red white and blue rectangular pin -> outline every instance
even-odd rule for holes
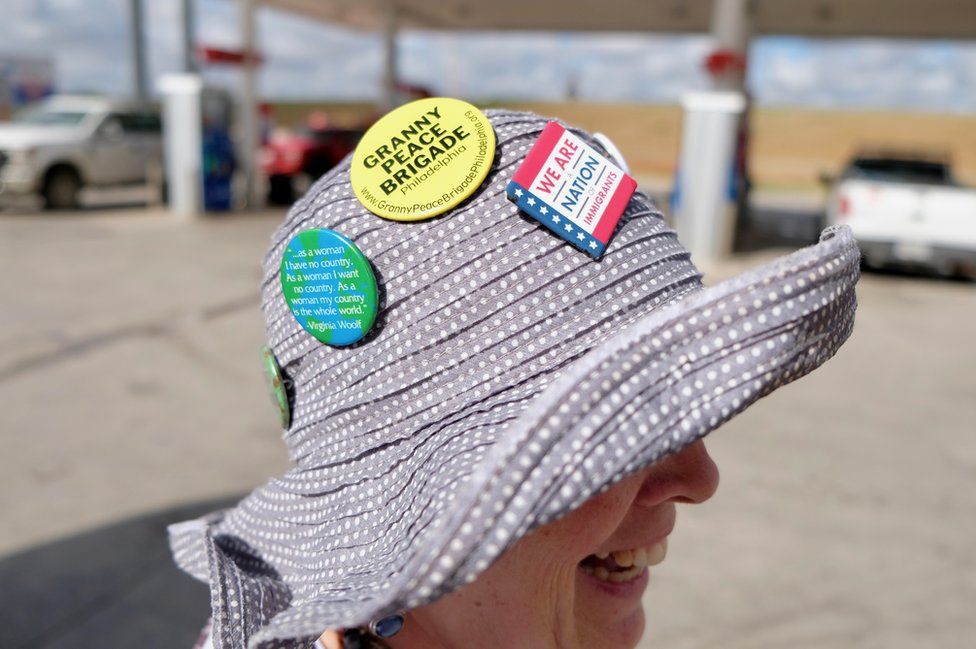
[[[597,259],[602,255],[626,206],[636,188],[636,181],[602,154],[556,122],[551,121],[546,126],[507,187],[507,195],[520,209],[581,250]]]

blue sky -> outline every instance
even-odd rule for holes
[[[457,34],[406,30],[401,37],[401,76],[407,81],[430,87],[434,92],[477,100],[560,100],[574,81],[583,100],[673,102],[684,92],[707,85],[700,63],[709,46],[706,36],[673,36],[646,34],[489,33]],[[976,47],[973,43],[839,39],[826,41],[778,37],[756,39],[750,53],[749,86],[760,105],[801,105],[836,108],[883,108],[954,112],[976,112]],[[55,62],[60,90],[94,90],[117,94],[126,93],[132,83],[127,30],[128,0],[0,0],[4,19],[0,24],[0,55],[51,56]],[[262,9],[258,26],[266,61],[260,81],[263,94],[270,99],[371,99],[378,96],[381,60],[380,41],[376,35],[306,22],[286,14]],[[151,76],[176,69],[179,64],[179,3],[174,0],[147,0],[146,7]],[[231,48],[238,44],[238,15],[232,0],[197,0],[198,41]],[[213,82],[232,85],[236,80],[232,70],[210,70],[206,74]]]

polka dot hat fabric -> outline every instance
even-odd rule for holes
[[[489,110],[498,141],[495,163],[481,190],[451,212],[424,222],[391,222],[369,213],[350,189],[348,159],[319,180],[275,232],[265,261],[262,295],[268,342],[292,388],[292,421],[284,436],[294,468],[251,493],[237,507],[170,527],[171,546],[179,567],[210,584],[216,648],[306,648],[326,627],[348,627],[427,603],[472,581],[522,535],[565,514],[618,481],[710,432],[770,391],[813,370],[834,354],[852,331],[860,253],[847,228],[828,228],[817,244],[714,287],[704,288],[690,257],[647,196],[638,191],[630,201],[605,254],[596,262],[518,211],[505,195],[505,186],[548,120],[529,113]],[[284,303],[278,272],[284,248],[297,232],[324,226],[351,238],[372,262],[382,291],[377,325],[361,342],[343,349],[322,344],[301,328]],[[600,151],[604,148],[587,133],[567,127]]]

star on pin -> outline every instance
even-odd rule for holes
[[[514,192],[515,196],[520,197],[523,195],[523,191],[522,190],[517,188]]]
[[[554,215],[552,218],[553,223],[554,223],[558,224],[561,220],[559,216],[558,215]]]
[[[597,247],[597,245],[595,241],[591,241],[589,245],[590,248],[595,250]]]
[[[548,212],[548,208],[546,206],[542,206],[540,209],[540,213],[545,214],[549,213]]]
[[[534,206],[536,203],[535,199],[530,197],[530,198],[527,199],[527,204],[531,206]]]
[[[565,229],[567,232],[571,232],[572,230],[572,226],[568,223],[566,224],[565,225]]]
[[[584,235],[581,231],[577,236],[578,240],[583,241],[584,239]]]

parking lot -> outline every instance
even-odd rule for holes
[[[723,484],[713,502],[680,513],[668,560],[655,572],[647,599],[649,627],[643,646],[671,648],[959,648],[976,638],[976,350],[971,333],[976,315],[976,284],[871,272],[860,282],[858,319],[851,342],[821,370],[763,400],[710,438]],[[285,467],[284,449],[261,373],[262,325],[257,293],[260,259],[280,212],[215,217],[181,224],[160,210],[98,209],[74,213],[0,213],[0,305],[0,415],[3,449],[0,459],[0,552],[10,566],[26,549],[143,514],[245,492]],[[97,609],[76,610],[33,646],[73,646],[70,633]],[[764,248],[709,270],[710,283],[784,252]],[[142,580],[137,578],[105,605],[127,599]],[[203,609],[186,627],[201,624],[207,613]]]

